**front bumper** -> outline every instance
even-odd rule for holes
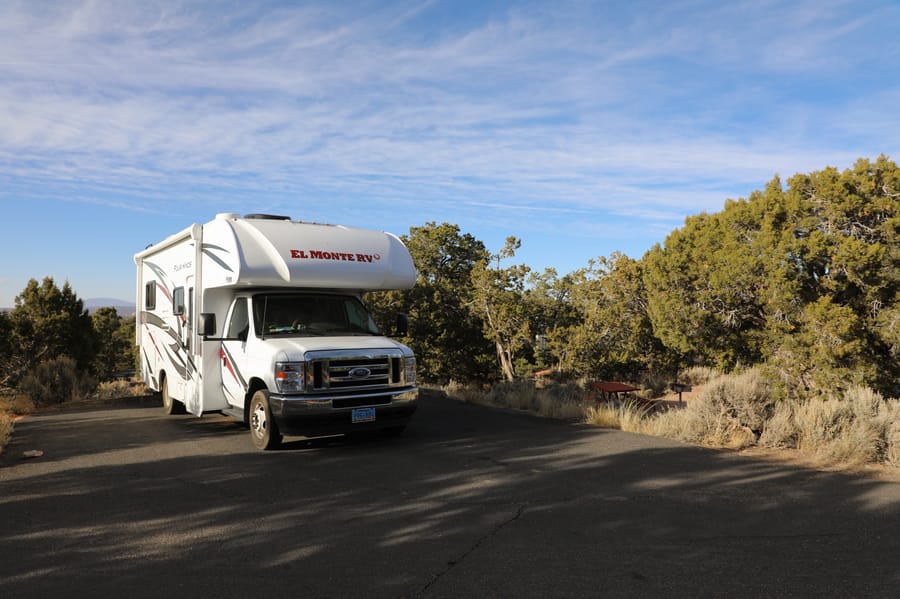
[[[418,401],[418,389],[413,387],[360,395],[342,396],[291,396],[271,394],[269,398],[272,416],[282,434],[311,436],[369,431],[402,427],[406,425],[416,410]],[[352,422],[352,413],[355,408],[375,408],[375,421],[356,423]]]

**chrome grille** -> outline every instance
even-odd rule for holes
[[[310,361],[308,388],[314,391],[344,391],[349,392],[402,385],[402,361],[401,357],[385,356],[368,356],[352,357],[340,356],[342,357],[318,358]]]

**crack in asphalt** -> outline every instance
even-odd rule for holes
[[[448,561],[446,567],[432,577],[432,578],[426,585],[413,595],[415,597],[421,597],[436,583],[460,564],[470,555],[478,549],[487,541],[496,535],[507,526],[520,518],[523,514],[528,504],[520,504],[517,508],[515,514],[505,520],[494,526],[492,530],[478,539],[471,547],[464,552],[456,559]]]

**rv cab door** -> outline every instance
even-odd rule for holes
[[[185,367],[183,372],[184,384],[184,403],[188,412],[200,416],[204,410],[200,400],[199,386],[198,357],[195,352],[193,328],[195,320],[193,276],[188,276],[184,287],[179,287],[174,290],[173,303],[175,313],[179,316],[178,321],[180,325],[179,337],[185,358]]]
[[[226,400],[232,406],[243,409],[247,386],[241,370],[242,365],[246,363],[245,357],[250,324],[248,298],[237,298],[233,302],[226,320],[225,333],[220,352],[221,379]]]

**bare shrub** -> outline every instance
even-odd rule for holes
[[[812,399],[799,404],[795,409],[795,421],[798,431],[798,448],[808,451],[829,462],[857,465],[887,461],[892,452],[896,452],[897,448],[891,445],[894,428],[894,419],[900,411],[894,402],[886,402],[879,393],[863,387],[854,387],[847,391],[842,399]]]
[[[13,425],[11,416],[5,412],[0,412],[0,454],[2,454],[3,450],[9,441],[12,433]]]
[[[766,423],[758,442],[760,446],[777,449],[792,449],[797,448],[798,440],[798,433],[794,418],[794,406],[793,402],[785,400],[776,403],[772,415]]]
[[[740,448],[752,445],[756,436],[734,416],[733,412],[714,395],[710,396],[704,393],[701,397],[688,403],[683,410],[671,410],[658,416],[659,423],[655,425],[656,430],[665,431],[667,436],[695,444],[722,447]]]
[[[642,377],[640,385],[642,388],[641,395],[647,399],[653,399],[661,397],[666,394],[669,389],[669,378],[659,374],[650,374]]]
[[[536,392],[534,382],[526,380],[517,380],[509,382],[502,382],[494,385],[488,395],[488,401],[495,405],[517,409],[536,411],[537,407]]]
[[[536,398],[537,410],[540,415],[547,417],[568,420],[583,420],[585,411],[584,392],[580,387],[574,384],[555,383],[536,390]]]
[[[485,390],[480,386],[468,384],[462,384],[452,381],[440,389],[445,392],[447,396],[453,399],[469,403],[482,404],[488,404],[487,394]]]
[[[31,397],[36,406],[45,406],[62,403],[68,401],[79,401],[87,398],[96,386],[94,379],[78,370],[75,360],[67,356],[61,356],[38,364],[32,371],[25,375],[19,385],[19,390]]]
[[[900,400],[893,399],[887,401],[884,412],[884,416],[888,423],[886,434],[885,462],[892,465],[900,466]]]
[[[768,386],[760,373],[753,369],[734,375],[720,375],[708,381],[703,392],[696,398],[687,403],[685,408],[652,414],[640,421],[641,432],[680,440],[694,444],[723,447],[742,448],[755,444],[769,416],[773,411],[773,403]],[[696,384],[715,370],[694,368],[689,371],[691,384]]]
[[[30,396],[24,394],[12,392],[6,395],[0,395],[0,413],[5,413],[13,415],[25,415],[33,413],[35,409],[34,403]]]
[[[769,385],[758,370],[751,369],[739,374],[720,376],[708,382],[700,398],[701,402],[706,402],[719,409],[730,420],[736,421],[737,425],[754,432],[754,442],[761,433],[766,422],[774,412],[774,403]]]
[[[33,412],[35,408],[34,404],[30,397],[23,394],[12,392],[8,393],[4,392],[0,394],[0,454],[2,454],[4,448],[8,443],[14,428],[15,416],[25,415]]]

